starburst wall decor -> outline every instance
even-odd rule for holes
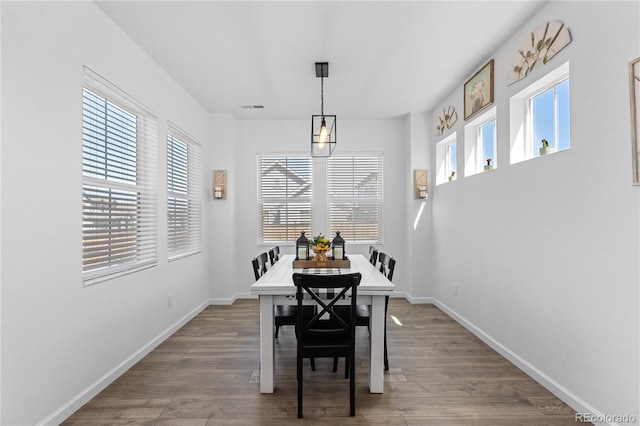
[[[539,64],[545,65],[550,59],[571,42],[571,36],[568,29],[562,22],[556,21],[550,21],[536,27],[523,41],[517,52],[513,57],[511,66],[507,73],[507,86],[523,78]]]
[[[450,129],[456,122],[458,118],[454,106],[448,106],[438,117],[438,121],[437,125],[436,130],[437,135],[441,135],[445,129]]]

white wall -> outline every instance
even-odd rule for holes
[[[491,57],[495,59],[495,103],[497,107],[499,167],[491,172],[458,179],[434,188],[432,240],[437,249],[433,253],[433,295],[440,305],[580,411],[590,410],[611,415],[638,414],[639,260],[639,188],[631,186],[630,128],[628,62],[639,55],[639,2],[551,2]],[[571,61],[571,150],[509,166],[509,97],[566,61]],[[506,71],[520,42],[533,27],[550,20],[565,22],[574,41],[549,62],[510,87],[505,84]],[[462,114],[462,80],[458,89],[443,101],[439,109],[451,103]],[[459,169],[462,170],[464,123],[462,116],[452,131],[458,131]],[[453,283],[459,284],[459,296],[453,295]],[[432,153],[441,138],[433,138]]]
[[[91,2],[2,2],[2,189],[2,378],[2,424],[22,425],[35,424],[44,420],[56,423],[70,414],[107,379],[112,378],[183,320],[201,308],[210,295],[208,256],[208,242],[204,253],[168,263],[166,248],[166,203],[162,195],[166,184],[166,124],[169,119],[194,136],[202,143],[206,142],[208,120],[204,110]],[[159,118],[158,174],[159,214],[158,266],[138,273],[83,288],[81,273],[81,95],[83,65],[87,65],[155,111]],[[173,293],[173,308],[167,306],[167,293]]]
[[[2,195],[1,345],[2,424],[33,424],[45,420],[55,423],[73,412],[80,404],[208,302],[227,303],[248,294],[253,278],[249,264],[252,256],[269,248],[256,244],[256,152],[309,152],[309,121],[236,121],[228,114],[208,114],[91,2],[1,2],[2,36],[2,150],[0,180]],[[495,54],[500,168],[435,188],[431,175],[430,196],[414,229],[422,201],[413,199],[412,178],[415,167],[435,170],[434,114],[413,112],[403,119],[380,121],[339,121],[338,151],[384,151],[385,195],[385,249],[399,260],[394,282],[414,302],[432,299],[576,407],[611,414],[638,413],[639,188],[631,188],[627,62],[638,55],[638,2],[551,2]],[[159,115],[158,183],[160,194],[164,185],[166,120],[171,120],[203,143],[205,192],[209,190],[212,169],[228,169],[228,200],[204,200],[206,248],[202,254],[170,263],[166,262],[165,202],[159,197],[159,266],[85,289],[81,281],[81,151],[80,134],[82,65],[87,65],[142,101]],[[508,97],[568,59],[571,63],[572,147],[569,151],[514,165],[508,166]],[[553,18],[567,23],[575,40],[559,55],[524,80],[508,87],[504,85],[504,73],[526,30]],[[442,107],[451,104],[462,114],[461,88],[442,101]],[[167,308],[167,293],[173,293],[174,307]],[[351,250],[365,254],[369,246],[355,246]],[[461,136],[464,122],[461,116],[455,128]],[[460,284],[459,296],[452,295],[453,282]]]
[[[234,223],[234,264],[219,264],[223,268],[231,268],[243,272],[235,276],[235,295],[242,296],[250,294],[250,286],[255,280],[249,263],[253,256],[268,250],[269,246],[257,246],[257,198],[256,187],[257,177],[256,154],[267,152],[291,152],[310,153],[310,126],[308,120],[254,120],[236,122],[235,157],[234,166],[237,172],[233,175],[235,208]],[[342,120],[338,118],[338,139],[335,153],[344,152],[384,152],[385,228],[385,243],[379,247],[396,257],[398,262],[394,279],[399,291],[406,291],[411,276],[406,263],[408,249],[405,232],[406,227],[405,202],[408,192],[407,184],[413,173],[406,164],[407,138],[404,119],[375,121],[358,121]],[[347,242],[347,252],[367,254],[369,245],[354,245]],[[281,252],[293,254],[293,247],[281,246]],[[329,229],[313,229],[314,233],[322,232],[327,233]],[[214,288],[214,298],[227,296],[218,294]]]

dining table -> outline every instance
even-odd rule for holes
[[[370,305],[370,315],[369,334],[370,338],[369,389],[370,393],[384,393],[384,340],[386,321],[385,299],[393,293],[395,285],[371,263],[367,257],[359,254],[349,254],[347,258],[351,267],[339,268],[293,268],[294,255],[282,255],[278,261],[251,286],[251,294],[259,296],[260,320],[260,393],[274,393],[275,387],[274,305],[297,305],[295,286],[292,279],[293,273],[332,274],[360,273],[362,277],[357,292],[357,305]],[[314,300],[306,300],[305,304],[314,304]],[[350,302],[344,299],[345,304]]]

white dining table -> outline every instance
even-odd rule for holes
[[[274,305],[296,305],[296,290],[292,280],[293,273],[338,273],[343,274],[359,272],[363,276],[357,291],[357,304],[362,305],[370,305],[370,346],[369,383],[370,393],[384,393],[384,369],[383,365],[384,351],[385,311],[385,297],[390,295],[395,289],[395,285],[390,281],[370,263],[368,259],[362,255],[349,254],[350,268],[334,269],[330,271],[309,269],[293,269],[294,255],[284,255],[258,280],[251,287],[251,294],[259,295],[260,315],[260,393],[273,393],[275,388],[275,378],[274,365],[275,361],[274,328]],[[310,300],[306,303],[315,303]]]

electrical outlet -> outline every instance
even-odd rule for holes
[[[453,294],[457,296],[459,292],[459,287],[457,283],[454,283],[453,286]]]
[[[172,294],[168,294],[167,299],[167,301],[168,307],[172,307],[173,303],[173,296]]]

